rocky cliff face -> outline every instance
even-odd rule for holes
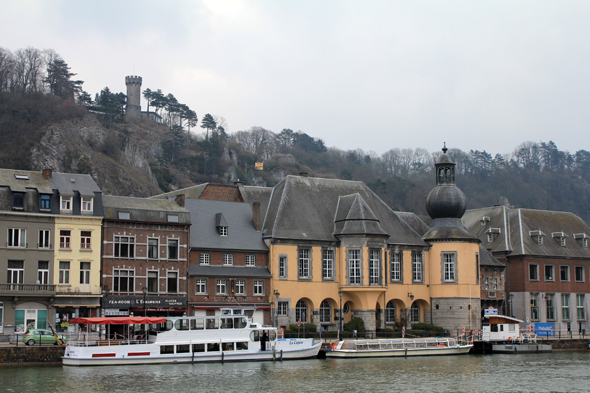
[[[127,124],[123,132],[104,128],[94,116],[90,115],[81,119],[65,121],[48,127],[39,144],[31,149],[31,162],[35,169],[51,168],[59,172],[74,172],[91,174],[105,194],[143,197],[153,195],[161,192],[148,162],[161,153],[161,143],[156,131],[148,129],[152,126],[148,123],[144,129],[140,120]]]

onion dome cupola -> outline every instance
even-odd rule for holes
[[[434,221],[432,227],[424,236],[424,240],[431,241],[470,240],[475,239],[466,229],[461,222],[461,218],[465,212],[466,208],[466,198],[464,193],[455,185],[455,164],[452,159],[447,153],[446,143],[442,149],[443,153],[435,165],[436,185],[434,189],[429,193],[426,204],[426,208],[429,215]]]

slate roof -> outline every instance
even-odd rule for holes
[[[505,268],[505,265],[496,259],[490,251],[488,251],[480,242],[479,247],[479,256],[480,266],[485,266],[500,267]]]
[[[256,267],[234,266],[229,267],[227,266],[201,266],[197,264],[190,264],[188,271],[188,276],[201,276],[224,277],[256,278],[268,278],[272,277],[267,267]]]
[[[525,255],[580,258],[590,258],[590,249],[582,245],[581,237],[590,236],[590,227],[580,218],[573,213],[554,211],[527,209],[511,209],[505,206],[493,206],[495,207],[470,210],[465,213],[463,220],[472,234],[480,238],[484,247],[494,252],[505,252],[511,255]],[[497,235],[493,242],[489,243],[487,237],[490,230],[494,231]],[[540,231],[543,235],[543,244],[538,244],[537,237]],[[559,236],[565,236],[566,240],[565,246],[561,246]]]
[[[190,224],[191,222],[189,213],[187,209],[180,206],[174,201],[163,199],[152,199],[116,196],[102,196],[104,219],[119,220],[118,215],[119,211],[130,213],[130,221],[164,223],[168,223],[167,214],[173,214],[178,216],[178,223],[183,224]]]
[[[410,212],[396,212],[397,215],[402,219],[416,232],[420,235],[423,236],[430,228],[419,216],[414,213]]]
[[[263,236],[278,239],[327,241],[338,241],[334,234],[338,231],[335,222],[340,198],[346,196],[357,194],[364,202],[369,210],[363,208],[366,213],[371,212],[379,221],[379,226],[389,237],[387,241],[391,244],[424,246],[428,245],[421,238],[405,221],[392,210],[373,192],[363,182],[295,176],[287,176],[273,188],[263,227]]]
[[[191,248],[210,250],[245,251],[267,252],[268,249],[262,239],[261,233],[255,229],[252,219],[252,210],[250,204],[241,202],[232,202],[192,199],[187,198],[184,205],[190,213],[191,221]],[[216,227],[216,216],[221,212],[228,226],[228,236],[220,236]]]
[[[50,180],[46,179],[40,171],[28,171],[9,169],[0,169],[0,186],[9,187],[14,192],[26,192],[27,189],[37,189],[40,194],[54,194],[53,185]],[[18,179],[14,176],[19,174],[27,176],[29,180],[22,179]]]
[[[182,189],[176,190],[170,192],[149,197],[149,199],[161,199],[170,197],[174,197],[178,195],[184,194],[186,198],[198,199],[201,195],[209,183],[205,183],[193,186]]]
[[[360,194],[356,194],[348,195],[339,197],[336,212],[336,216],[334,220],[334,236],[345,235],[373,235],[388,236],[386,232],[382,229],[376,216],[371,210]]]
[[[251,205],[255,202],[260,202],[260,223],[264,222],[270,199],[273,189],[272,187],[251,186],[247,186],[239,185],[240,192],[244,201],[250,203]]]
[[[60,195],[71,196],[75,195],[76,191],[82,196],[94,197],[96,192],[97,194],[102,192],[94,180],[90,175],[84,174],[57,173],[53,171],[51,181],[59,192]]]

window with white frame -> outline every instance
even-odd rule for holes
[[[81,197],[81,212],[84,213],[92,213],[93,211],[93,197]]]
[[[539,320],[539,311],[537,295],[536,293],[531,293],[530,295],[531,309],[531,319],[535,321]]]
[[[227,280],[225,279],[216,279],[216,294],[219,295],[227,295]]]
[[[423,262],[422,253],[417,252],[413,252],[412,255],[412,278],[413,282],[422,282],[423,280]]]
[[[8,260],[7,263],[8,267],[7,272],[7,284],[22,284],[24,279],[24,261]]]
[[[552,294],[547,294],[545,295],[546,309],[546,314],[547,320],[555,320],[555,314],[554,295]]]
[[[334,279],[334,250],[330,249],[322,249],[322,279],[326,280],[330,280]]]
[[[560,266],[560,281],[565,282],[566,282],[570,281],[569,276],[569,266],[565,265],[561,265],[563,266]]]
[[[570,320],[570,310],[569,301],[570,295],[568,294],[562,294],[561,297],[562,318],[562,320]]]
[[[380,276],[380,250],[369,250],[369,285],[381,285]]]
[[[199,264],[202,265],[210,265],[210,253],[202,252],[200,253],[199,254]]]
[[[49,282],[49,261],[38,261],[38,271],[37,282],[38,284],[47,285]]]
[[[90,284],[90,271],[91,263],[89,262],[80,262],[80,284]]]
[[[230,266],[234,264],[234,255],[232,254],[223,254],[222,264],[225,266]]]
[[[296,304],[296,310],[295,308],[296,314],[296,320],[301,322],[306,323],[309,315],[308,312],[308,307],[307,303],[303,300],[299,300]]]
[[[179,259],[179,240],[177,239],[168,239],[168,259],[171,260],[175,260]]]
[[[456,280],[455,274],[456,262],[456,253],[442,253],[444,278],[443,278],[444,282],[455,282]]]
[[[391,252],[390,255],[391,264],[390,268],[391,276],[391,282],[402,282],[402,252]]]
[[[287,276],[287,257],[285,256],[279,256],[279,262],[278,266],[279,278],[286,278]]]
[[[195,294],[204,295],[208,294],[207,293],[207,280],[203,278],[201,279],[196,279],[195,284],[196,282],[195,293]]]
[[[226,226],[220,226],[219,229],[219,235],[223,237],[227,237],[228,235],[228,227]]]
[[[576,297],[576,301],[577,319],[578,321],[582,321],[586,319],[585,316],[585,294],[577,294]]]
[[[299,279],[308,279],[311,277],[310,266],[311,265],[310,260],[310,249],[306,248],[300,248],[298,254],[298,275]]]
[[[323,300],[320,305],[320,323],[330,323],[331,321],[332,308],[328,300]]]
[[[264,296],[264,280],[254,280],[254,296]]]
[[[584,266],[575,266],[575,278],[576,282],[584,282]]]
[[[135,276],[134,274],[134,270],[126,269],[114,269],[113,274],[113,291],[116,293],[133,293],[135,289],[134,285],[135,281],[134,280]]]
[[[393,301],[389,301],[386,306],[385,313],[385,319],[386,323],[395,323],[396,319],[396,307],[394,302]]]
[[[238,295],[242,295],[242,296],[246,295],[246,291],[245,280],[243,279],[236,279],[235,282],[234,287],[235,285],[235,294]]]
[[[72,196],[60,196],[60,210],[62,213],[65,212],[71,212],[72,210]]]
[[[130,236],[114,236],[114,256],[118,258],[135,258],[135,238]]]
[[[22,248],[26,247],[26,229],[12,228],[8,228],[8,234],[7,247],[17,247]]]
[[[158,293],[159,288],[158,284],[159,280],[159,275],[157,270],[153,270],[155,271],[148,271],[147,287],[149,293]]]
[[[349,281],[349,285],[361,285],[361,267],[360,250],[348,250],[348,259]]]
[[[81,249],[88,250],[92,249],[91,248],[91,231],[81,231]]]
[[[71,247],[71,231],[69,230],[60,230],[60,249],[70,249]]]
[[[157,238],[148,238],[148,246],[147,253],[148,259],[159,259],[159,239]]]
[[[170,293],[178,293],[178,272],[176,271],[168,271],[167,274],[167,292]]]
[[[254,254],[247,254],[245,257],[245,265],[248,266],[252,267],[256,266],[256,255]]]
[[[61,284],[69,284],[70,282],[70,262],[68,261],[61,261],[59,262],[58,283]]]
[[[41,248],[50,248],[51,242],[51,234],[50,236],[51,231],[46,229],[40,229],[39,232],[38,247]]]
[[[288,316],[288,302],[280,301],[279,300],[277,307],[277,312],[278,316]]]

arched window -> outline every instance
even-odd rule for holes
[[[307,322],[308,315],[308,308],[307,303],[303,300],[299,300],[296,304],[296,320],[299,321],[299,320],[303,322],[303,323]]]
[[[327,300],[323,300],[320,306],[320,322],[323,323],[330,323],[331,321],[331,308],[330,304]]]
[[[410,320],[411,323],[419,323],[420,321],[420,308],[418,302],[414,302],[411,307],[411,311]]]
[[[394,323],[396,320],[396,307],[394,302],[390,300],[387,304],[385,311],[385,317],[386,323]]]

